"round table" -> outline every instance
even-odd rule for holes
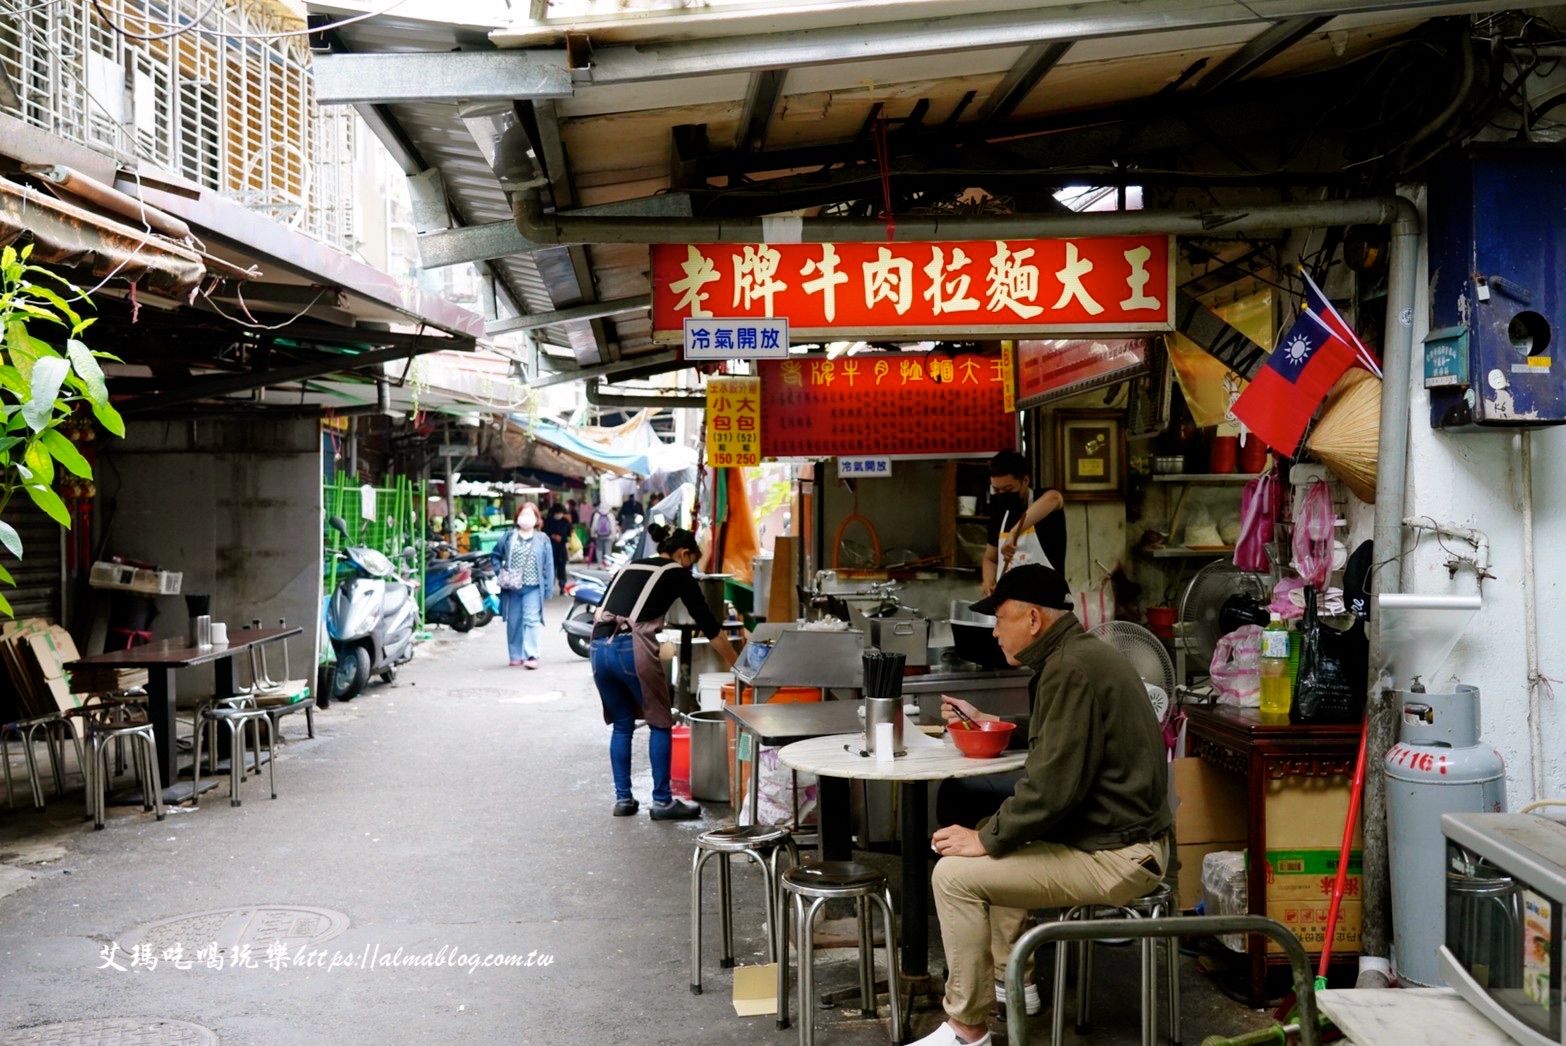
[[[929,882],[927,865],[931,852],[926,835],[928,818],[928,791],[923,783],[950,778],[982,776],[1019,770],[1026,761],[1027,751],[1004,751],[995,758],[969,758],[956,749],[948,737],[936,744],[922,745],[910,738],[907,753],[888,762],[859,754],[865,741],[862,733],[823,736],[795,742],[779,749],[778,758],[794,770],[814,773],[821,779],[818,806],[823,860],[848,860],[851,856],[847,781],[855,779],[894,781],[900,785],[902,898],[900,924],[900,969],[910,985],[928,980],[928,928]]]

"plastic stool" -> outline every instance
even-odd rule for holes
[[[110,775],[108,765],[110,741],[128,741],[131,745],[133,761],[142,793],[144,810],[155,810],[158,822],[165,819],[154,729],[149,721],[115,723],[90,719],[87,725],[87,739],[91,757],[86,765],[87,789],[87,816],[93,819],[95,829],[103,829],[106,800],[106,784]]]
[[[813,964],[813,926],[816,913],[828,899],[854,899],[859,940],[859,974],[862,1006],[866,1014],[873,1016],[876,1008],[873,980],[873,947],[868,909],[872,902],[881,910],[885,930],[891,1041],[897,1042],[902,1026],[899,999],[901,986],[896,964],[896,942],[891,897],[885,876],[872,868],[853,862],[829,862],[793,867],[782,875],[782,892],[792,898],[797,949],[799,954],[800,1046],[813,1046],[813,1005],[814,1001]],[[778,1029],[789,1027],[787,939],[783,940],[778,965]]]
[[[779,858],[786,851],[793,867],[798,865],[798,854],[788,829],[781,826],[732,826],[708,831],[698,837],[692,863],[691,882],[691,993],[701,994],[702,871],[708,860],[716,855],[721,857],[719,872],[723,954],[720,965],[724,968],[734,967],[732,928],[732,896],[730,854],[745,854],[760,866],[766,890],[768,955],[770,961],[778,962],[786,943],[786,934],[781,931],[781,901],[779,893]]]
[[[1159,918],[1177,911],[1173,892],[1167,882],[1162,882],[1149,893],[1123,906],[1077,906],[1066,911],[1061,921],[1079,921],[1106,918]],[[1140,940],[1142,1046],[1154,1046],[1156,1039],[1156,948],[1159,942],[1152,937]],[[1078,942],[1078,976],[1075,1032],[1080,1036],[1088,1034],[1091,1022],[1090,1003],[1092,972],[1091,941]],[[1180,1045],[1178,962],[1178,937],[1166,937],[1162,942],[1166,950],[1169,1035],[1172,1046]],[[1056,941],[1052,1026],[1052,1042],[1063,1042],[1067,950],[1070,942]]]
[[[192,795],[192,806],[199,806],[202,749],[207,725],[223,724],[228,728],[230,739],[230,791],[231,807],[240,806],[239,785],[244,772],[244,732],[247,725],[255,723],[259,732],[260,724],[268,720],[268,711],[251,707],[209,706],[202,709],[203,728],[197,731],[192,771],[195,786]],[[272,800],[277,798],[275,782],[275,730],[269,729],[267,739],[269,778]],[[259,774],[259,740],[256,747],[256,770]]]

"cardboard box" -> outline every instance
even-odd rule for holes
[[[1243,839],[1226,841],[1190,843],[1181,843],[1177,846],[1178,868],[1178,893],[1177,902],[1182,910],[1194,909],[1203,898],[1201,877],[1203,858],[1209,853],[1222,850],[1244,850],[1246,845]]]
[[[1176,840],[1180,845],[1225,841],[1225,848],[1244,848],[1231,846],[1234,840],[1245,840],[1248,836],[1246,783],[1243,777],[1219,770],[1197,758],[1180,758],[1172,762],[1172,780]]]
[[[1317,954],[1321,952],[1330,905],[1327,900],[1317,901],[1268,901],[1267,915],[1290,929],[1303,945],[1307,953]],[[1345,899],[1341,904],[1338,920],[1333,937],[1332,951],[1335,956],[1358,953],[1361,925],[1362,901]],[[1268,937],[1268,953],[1281,954],[1282,948]]]
[[[1322,778],[1292,778],[1268,783],[1265,794],[1266,846],[1270,850],[1339,849],[1350,796],[1350,785],[1347,776]],[[1357,824],[1353,844],[1356,849],[1364,844]]]
[[[1339,852],[1337,848],[1298,850],[1266,850],[1268,901],[1329,901],[1334,887],[1338,866]],[[1344,888],[1344,900],[1359,900],[1361,896],[1361,851],[1354,850],[1350,852],[1349,871]]]

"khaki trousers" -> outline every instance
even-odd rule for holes
[[[1065,908],[1087,904],[1121,906],[1155,889],[1167,864],[1167,838],[1114,850],[1086,851],[1056,843],[1034,842],[1000,857],[943,857],[932,872],[932,890],[939,918],[948,972],[944,1002],[945,1011],[953,1020],[970,1025],[983,1025],[994,1002],[994,981],[1001,977],[1028,910],[1038,908]],[[1143,865],[1149,857],[1157,864],[1157,872]]]

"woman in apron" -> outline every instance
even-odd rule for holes
[[[668,609],[678,598],[726,665],[732,667],[737,655],[709,608],[691,571],[701,554],[693,533],[656,526],[648,529],[658,541],[656,556],[635,560],[620,570],[607,590],[596,619],[590,649],[590,663],[602,703],[605,722],[611,726],[610,761],[616,795],[613,816],[632,816],[640,810],[631,788],[631,742],[637,718],[645,719],[649,735],[649,758],[653,780],[651,818],[655,820],[684,820],[700,816],[700,806],[674,799],[670,789],[670,774],[673,720],[668,682],[660,660],[656,633],[662,629]]]

